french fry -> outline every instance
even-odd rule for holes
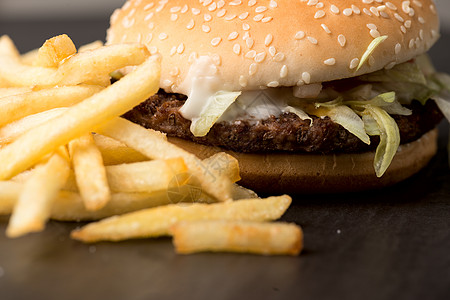
[[[213,170],[220,176],[224,176],[229,178],[233,182],[238,182],[241,178],[239,172],[239,164],[237,159],[230,155],[224,152],[219,152],[203,160],[204,165],[206,165],[208,169]]]
[[[12,181],[0,181],[0,215],[6,215],[11,214],[13,208],[17,201],[17,199],[23,187],[24,186],[20,183]]]
[[[184,159],[190,173],[195,176],[199,180],[204,191],[208,194],[214,197],[220,201],[224,201],[231,200],[231,180],[225,176],[217,174],[194,155],[168,142],[165,136],[160,133],[153,130],[148,130],[140,126],[122,118],[115,118],[114,120],[107,123],[99,128],[97,132],[111,137],[124,143],[128,146],[153,159],[166,159],[180,157]]]
[[[29,51],[21,55],[20,61],[24,64],[26,65],[33,66],[37,61],[38,54],[39,48],[37,48]]]
[[[137,151],[127,146],[123,143],[103,135],[99,134],[94,134],[94,140],[102,155],[105,166],[127,163],[132,163],[145,161],[149,160],[149,158]]]
[[[54,153],[47,163],[36,168],[30,178],[25,184],[12,214],[6,231],[7,237],[18,237],[30,232],[42,231],[50,214],[51,205],[60,188],[65,184],[70,168],[67,158],[62,157],[60,153]]]
[[[172,180],[179,174],[186,173],[187,169],[183,159],[181,158],[173,158],[175,159],[161,160],[156,160],[127,164],[115,165],[106,167],[108,181],[113,191],[118,192],[152,192],[160,190],[166,190],[169,186]]]
[[[97,210],[103,207],[110,199],[111,195],[106,174],[106,170],[104,166],[101,154],[95,144],[91,134],[88,134],[73,140],[69,144],[69,151],[73,164],[77,185],[85,205],[88,210]]]
[[[90,243],[100,241],[118,241],[128,239],[154,237],[170,235],[170,227],[180,221],[211,220],[231,220],[254,221],[266,221],[279,219],[291,203],[291,198],[287,195],[276,197],[271,197],[264,199],[249,199],[213,204],[201,204],[197,203],[188,205],[170,205],[148,209],[105,219],[98,222],[89,224],[78,230],[72,231],[71,237],[81,241]]]
[[[8,56],[14,58],[19,58],[20,56],[20,54],[10,37],[6,35],[2,35],[0,38],[0,56]]]
[[[59,116],[25,133],[13,142],[0,150],[0,180],[10,178],[25,170],[38,162],[41,157],[53,151],[59,146],[67,144],[70,140],[93,131],[98,125],[114,118],[124,113],[146,99],[157,91],[159,87],[160,64],[158,59],[151,57],[134,71],[112,85],[87,99],[71,107]]]
[[[38,49],[38,55],[36,60],[35,65],[43,67],[58,67],[59,63],[68,57],[76,53],[77,51],[75,46],[71,39],[65,34],[63,34],[51,38],[45,41],[43,45]]]
[[[295,224],[289,223],[247,222],[239,221],[185,221],[174,224],[171,228],[171,232],[173,236],[173,243],[177,253],[186,254],[209,251],[216,252],[238,252],[268,255],[298,255],[301,251],[303,247],[303,234],[301,228]]]
[[[0,128],[0,146],[11,142],[24,133],[62,114],[68,108],[57,108],[49,110],[43,112],[27,116],[21,119],[8,124]]]
[[[0,87],[0,98],[11,96],[18,95],[30,92],[32,91],[32,89],[27,87],[20,87],[16,88]]]
[[[20,58],[15,58],[5,55],[0,55],[0,77],[11,86],[38,86],[75,85],[83,83],[90,84],[95,84],[99,82],[104,82],[105,79],[111,72],[129,65],[138,65],[144,62],[149,55],[147,48],[139,44],[118,44],[103,47],[90,51],[79,53],[72,56],[59,65],[59,68],[50,68],[35,66],[30,66],[23,63]]]
[[[82,53],[83,52],[94,50],[99,48],[103,46],[103,42],[99,40],[92,42],[79,47],[78,52]]]
[[[20,119],[26,116],[55,108],[71,106],[97,93],[103,89],[102,87],[90,85],[80,85],[78,86],[67,86],[57,87],[24,93],[2,98],[0,102],[0,126]]]

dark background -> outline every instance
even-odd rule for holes
[[[8,218],[0,216],[0,299],[260,299],[283,299],[287,298],[322,299],[450,299],[450,175],[446,148],[449,129],[447,123],[442,123],[438,154],[424,170],[407,181],[390,188],[364,193],[321,196],[297,196],[283,219],[301,225],[305,235],[305,249],[299,257],[265,257],[241,254],[199,254],[188,256],[176,255],[168,238],[87,245],[69,239],[69,232],[80,224],[73,223],[50,222],[44,232],[17,239],[7,239],[4,234]],[[66,20],[43,22],[0,22],[0,34],[9,34],[22,52],[39,47],[45,39],[66,32],[78,46],[99,39],[104,39],[108,20],[75,20]],[[450,49],[450,33],[443,33],[443,37],[430,52],[438,70],[450,72],[449,47]]]

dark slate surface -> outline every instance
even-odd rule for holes
[[[442,123],[439,152],[427,168],[412,178],[394,187],[378,191],[354,194],[319,196],[298,196],[282,220],[295,222],[303,227],[305,235],[305,250],[299,257],[266,257],[232,254],[198,254],[190,256],[175,255],[169,238],[86,245],[69,239],[69,232],[80,224],[70,223],[50,222],[44,232],[12,240],[5,237],[7,217],[0,217],[0,299],[259,299],[285,299],[289,298],[314,299],[450,299],[450,176],[446,146],[449,126]],[[8,33],[16,42],[22,52],[39,46],[44,39],[60,33],[68,33],[78,45],[102,38],[109,22],[93,20],[53,22],[0,23],[0,34]],[[440,70],[450,72],[450,61],[448,54],[450,35],[446,34],[430,53]]]

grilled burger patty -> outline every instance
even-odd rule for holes
[[[257,122],[252,122],[244,120],[237,120],[233,122],[216,123],[205,137],[194,137],[190,130],[191,121],[186,119],[180,114],[179,109],[184,103],[187,97],[180,94],[166,93],[161,89],[159,92],[124,115],[127,119],[143,126],[164,132],[171,136],[182,138],[203,144],[222,147],[239,152],[255,152],[284,151],[314,153],[352,153],[363,152],[375,149],[379,140],[378,136],[371,137],[371,145],[366,145],[355,136],[327,117],[323,118],[312,116],[313,123],[310,127],[310,120],[302,120],[296,115],[292,113],[284,113],[277,117],[273,117]],[[434,101],[428,101],[424,106],[414,100],[408,108],[413,109],[413,114],[409,116],[392,115],[399,127],[402,145],[418,139],[425,133],[436,127],[443,117]]]

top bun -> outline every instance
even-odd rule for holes
[[[111,25],[107,34],[107,43],[134,42],[146,43],[152,53],[162,53],[161,87],[170,92],[184,92],[180,86],[195,58],[210,55],[229,90],[250,90],[264,87],[291,86],[328,81],[357,76],[407,61],[427,51],[439,37],[439,21],[433,0],[415,0],[411,1],[395,0],[298,0],[294,1],[256,0],[215,1],[211,0],[163,0],[159,1],[129,0],[122,8],[115,11],[111,17]],[[378,36],[388,36],[386,40],[378,46],[368,61],[356,72],[358,63],[372,41]]]

